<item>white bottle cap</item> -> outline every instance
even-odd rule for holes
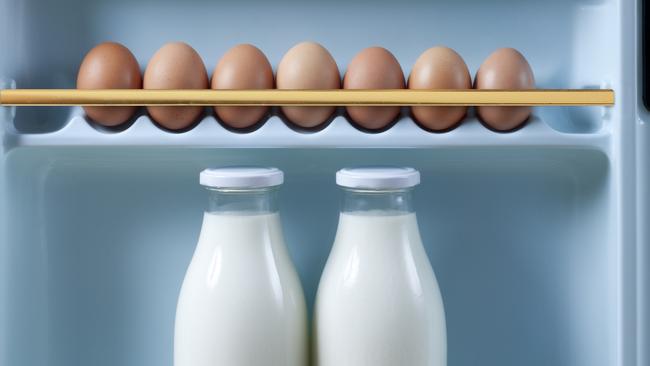
[[[338,171],[336,175],[336,183],[340,186],[351,188],[370,189],[384,190],[409,188],[420,184],[420,173],[415,169],[408,167],[359,167],[357,168],[345,168]]]
[[[281,185],[283,182],[283,172],[277,168],[269,167],[224,167],[222,168],[213,168],[203,170],[200,174],[200,184],[204,186],[216,188],[261,188]]]

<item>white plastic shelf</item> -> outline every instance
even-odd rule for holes
[[[301,131],[291,128],[280,117],[272,116],[258,129],[245,133],[235,132],[225,128],[212,116],[207,116],[191,130],[179,133],[171,132],[160,128],[146,115],[139,116],[129,127],[122,131],[111,131],[100,128],[87,121],[79,109],[74,111],[68,123],[62,128],[54,132],[31,134],[9,131],[5,135],[5,145],[9,148],[25,146],[143,146],[215,148],[426,148],[504,146],[532,146],[593,148],[606,151],[610,137],[610,132],[606,128],[598,132],[581,134],[566,133],[555,130],[537,116],[533,116],[524,127],[514,132],[502,133],[489,130],[474,117],[467,117],[459,127],[447,132],[437,133],[424,130],[408,117],[402,117],[391,129],[378,133],[370,133],[359,130],[353,126],[343,116],[337,116],[324,129],[317,131]]]

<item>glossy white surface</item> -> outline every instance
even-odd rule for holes
[[[282,184],[284,180],[283,172],[276,168],[268,167],[224,167],[220,168],[210,168],[203,170],[200,174],[200,184],[204,186],[219,188],[258,188],[276,186]]]
[[[249,133],[237,133],[227,130],[212,116],[205,117],[192,130],[180,133],[171,133],[156,126],[148,116],[141,116],[124,131],[109,131],[90,124],[81,114],[81,108],[74,110],[67,124],[56,131],[48,133],[26,134],[15,131],[11,125],[5,137],[7,149],[24,146],[149,146],[241,148],[290,147],[321,148],[370,147],[392,147],[447,148],[477,146],[558,146],[591,147],[604,150],[610,146],[611,134],[609,123],[592,133],[567,133],[553,128],[550,120],[544,120],[538,115],[533,116],[524,128],[510,133],[498,133],[488,130],[475,118],[468,118],[458,128],[446,133],[431,133],[417,126],[413,120],[407,117],[401,119],[389,130],[379,133],[367,133],[354,128],[344,117],[337,117],[321,131],[307,132],[294,130],[278,117],[272,117],[258,129]],[[609,122],[608,117],[598,121]],[[593,107],[600,110],[605,107]]]
[[[335,241],[321,279],[316,299],[314,319],[314,363],[319,366],[344,366],[367,365],[383,366],[400,365],[423,366],[445,366],[447,358],[446,328],[443,304],[438,284],[421,241],[415,214],[411,213],[398,214],[371,211],[360,213],[341,213]]]
[[[218,214],[206,213],[197,246],[183,283],[177,306],[174,341],[174,366],[211,366],[220,365],[261,366],[272,365],[305,366],[307,362],[307,327],[305,302],[300,281],[286,249],[278,214]]]
[[[336,181],[337,185],[350,188],[371,189],[398,189],[414,187],[420,183],[420,173],[415,169],[408,167],[394,167],[381,166],[377,167],[367,167],[345,168],[338,171],[336,175]]]

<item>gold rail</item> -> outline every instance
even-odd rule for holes
[[[147,105],[170,106],[306,106],[489,106],[610,106],[614,104],[614,91],[610,89],[569,89],[557,90],[545,89],[523,90],[416,90],[406,89],[358,90],[280,90],[276,89],[264,90],[158,90],[124,89],[81,90],[75,89],[0,89],[0,106],[143,106]]]

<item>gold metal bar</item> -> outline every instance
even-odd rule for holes
[[[204,106],[394,106],[483,106],[487,105],[506,106],[584,106],[595,105],[610,106],[614,104],[614,91],[610,89],[575,89],[555,90],[545,89],[523,90],[413,90],[409,89],[355,90],[282,90],[275,89],[265,90],[157,90],[123,89],[86,90],[68,89],[0,89],[0,105],[7,106],[143,106],[147,105],[170,106],[185,106],[189,105]]]

